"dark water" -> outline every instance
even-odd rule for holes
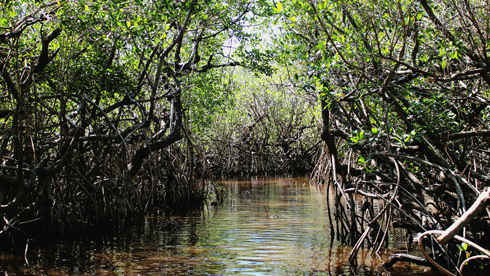
[[[147,218],[142,228],[118,237],[104,239],[100,241],[87,241],[41,249],[30,249],[26,257],[4,254],[0,255],[0,270],[6,275],[384,275],[417,275],[424,272],[425,268],[414,266],[400,265],[388,271],[382,269],[381,265],[391,253],[398,252],[396,240],[393,247],[373,256],[369,248],[363,249],[359,252],[359,265],[355,268],[348,266],[347,261],[351,248],[341,246],[338,241],[332,240],[327,215],[327,208],[324,191],[319,186],[309,186],[307,178],[253,178],[248,181],[231,181],[223,184],[229,195],[226,203],[219,207],[210,206],[203,212],[197,212],[191,217],[168,217],[164,218],[153,216]]]

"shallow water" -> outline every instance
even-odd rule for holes
[[[97,242],[93,241],[78,242],[70,245],[60,245],[39,249],[29,249],[26,259],[5,253],[0,256],[0,270],[7,275],[278,275],[383,275],[414,275],[425,272],[424,268],[414,266],[398,265],[395,269],[385,270],[380,267],[392,252],[401,252],[395,248],[386,249],[377,255],[372,255],[369,248],[359,250],[358,267],[350,267],[347,262],[351,248],[343,246],[331,236],[328,220],[325,193],[319,186],[309,186],[307,178],[256,178],[245,181],[230,181],[222,183],[229,194],[226,202],[219,207],[210,206],[203,211],[187,217],[168,217],[148,216],[140,229],[115,237],[103,239]],[[428,272],[423,275],[436,275]]]

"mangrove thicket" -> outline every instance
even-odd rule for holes
[[[1,72],[0,133],[0,212],[2,217],[0,237],[11,243],[15,237],[29,238],[39,236],[54,238],[76,236],[82,231],[112,229],[154,210],[183,211],[201,207],[207,202],[217,177],[283,173],[311,173],[311,185],[327,186],[326,200],[336,203],[330,215],[332,238],[352,246],[350,262],[355,266],[359,247],[369,245],[375,253],[388,244],[394,228],[404,234],[408,243],[418,242],[422,257],[410,251],[387,260],[387,267],[400,260],[434,267],[449,275],[472,271],[481,272],[490,253],[480,246],[490,247],[488,202],[490,138],[490,79],[489,38],[490,4],[480,0],[352,1],[293,0],[286,2],[261,0],[121,1],[51,1],[9,0],[0,7],[0,65]]]

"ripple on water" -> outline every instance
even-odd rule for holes
[[[265,255],[282,254],[283,252],[283,250],[274,250],[260,249],[256,249],[251,252],[258,255]]]
[[[231,272],[236,272],[251,271],[253,270],[253,268],[239,267],[237,268],[230,268],[226,269],[226,271]]]
[[[261,265],[265,263],[262,261],[253,261],[247,260],[239,261],[241,260],[234,262],[238,265],[248,265],[252,266]]]
[[[229,250],[238,251],[243,251],[250,250],[250,248],[246,247],[228,247]]]
[[[262,261],[266,259],[266,257],[258,256],[240,256],[235,259],[239,260],[243,260],[247,261],[254,262]]]

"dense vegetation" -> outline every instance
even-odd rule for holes
[[[238,68],[233,71],[234,86],[232,99],[233,106],[211,116],[207,115],[214,124],[196,124],[202,128],[192,131],[200,137],[199,144],[204,145],[205,158],[209,165],[210,172],[214,175],[233,175],[240,176],[254,174],[292,173],[305,173],[312,170],[312,163],[320,141],[318,134],[320,129],[319,112],[316,107],[317,101],[313,98],[306,97],[291,84],[287,80],[287,72],[279,71],[271,77],[263,76],[258,81],[254,75]]]
[[[323,128],[321,134],[325,147],[314,174],[316,181],[332,183],[337,195],[335,199],[338,203],[332,228],[336,227],[338,238],[352,244],[351,262],[355,263],[357,250],[366,240],[377,252],[387,240],[390,226],[405,229],[408,236],[434,229],[445,230],[466,212],[479,195],[488,202],[488,194],[482,192],[490,185],[488,155],[489,103],[490,89],[488,47],[490,10],[487,1],[296,1],[289,3],[277,3],[276,10],[284,15],[281,21],[289,36],[278,38],[287,51],[299,54],[309,67],[308,74],[294,76],[295,80],[307,90],[318,93],[322,108]],[[440,248],[432,242],[431,257],[450,270],[459,269],[464,257],[482,253],[464,244],[451,243]],[[462,233],[465,237],[489,247],[488,210],[481,216],[477,216]],[[362,201],[354,200],[353,193],[362,195]],[[381,209],[374,208],[375,202],[383,201]]]
[[[211,71],[221,68],[237,66],[239,62],[224,54],[223,45],[233,36],[245,45],[254,37],[243,32],[244,22],[254,22],[256,16],[268,11],[250,3],[231,1],[219,3],[191,1],[184,2],[108,1],[10,1],[1,7],[1,35],[2,101],[1,105],[2,129],[0,207],[3,217],[3,231],[8,233],[49,234],[54,237],[69,236],[75,231],[108,229],[156,207],[172,210],[182,210],[202,205],[206,198],[205,188],[206,164],[203,153],[194,142],[196,133],[191,133],[192,128],[202,127],[207,121],[188,110],[213,113],[214,109],[224,108],[217,98],[220,90],[226,90],[226,84],[217,82],[222,75]],[[241,49],[242,64],[247,65],[249,54],[247,50]],[[197,100],[211,101],[199,107]],[[200,126],[189,125],[195,117]]]
[[[184,210],[205,204],[208,178],[224,175],[313,172],[313,183],[326,183],[335,190],[336,209],[332,218],[332,231],[338,239],[353,246],[351,261],[355,263],[357,251],[362,244],[371,244],[376,252],[387,243],[391,227],[403,229],[409,241],[416,232],[448,229],[490,185],[488,155],[490,131],[488,46],[490,9],[485,1],[331,1],[295,0],[283,2],[229,0],[225,1],[44,1],[10,0],[0,7],[1,126],[0,211],[3,217],[1,237],[46,235],[71,237],[77,230],[111,228],[156,208]],[[439,264],[451,270],[477,252],[463,244],[450,243],[429,250]],[[488,247],[488,212],[473,218],[465,231],[465,237]]]

